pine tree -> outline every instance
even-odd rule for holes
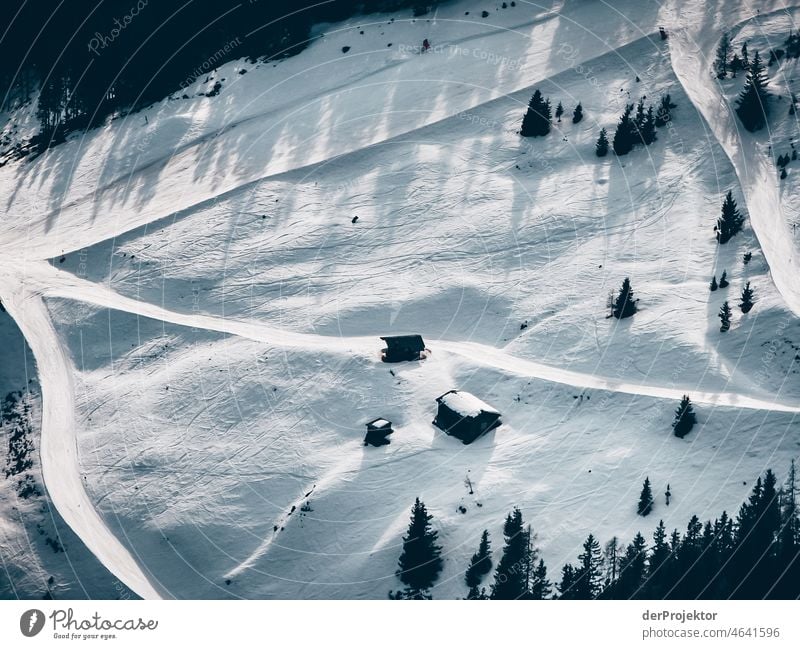
[[[620,561],[620,568],[619,577],[615,589],[615,597],[619,599],[629,599],[638,595],[645,582],[647,574],[647,565],[646,561],[647,555],[645,538],[637,532],[632,543],[628,545]]]
[[[672,425],[675,436],[681,438],[685,437],[691,430],[696,423],[697,419],[688,395],[684,395],[676,411],[674,420]]]
[[[533,581],[531,591],[531,599],[542,600],[549,598],[552,592],[552,584],[547,577],[547,570],[544,561],[540,559],[533,572]]]
[[[607,155],[609,148],[609,143],[606,130],[605,128],[602,128],[600,134],[596,143],[595,152],[598,157],[604,157]]]
[[[713,276],[712,280],[710,284],[710,289],[712,292],[717,290],[718,288],[717,279],[716,281],[716,276]]]
[[[646,117],[646,112],[644,98],[641,97],[636,107],[636,114],[634,120],[634,124],[636,136],[636,141],[644,144],[643,130],[644,128]]]
[[[488,530],[484,530],[482,534],[478,550],[471,558],[470,564],[465,574],[465,581],[468,587],[472,588],[478,586],[486,574],[490,572],[492,566],[491,559],[491,547]]]
[[[719,317],[721,322],[720,331],[725,332],[729,331],[731,323],[731,317],[732,313],[728,301],[725,301],[722,305],[719,312]]]
[[[574,110],[572,120],[574,124],[579,123],[583,118],[583,111],[581,103],[578,103]]]
[[[530,527],[524,528],[521,511],[516,507],[507,517],[504,526],[504,538],[505,542],[502,556],[496,568],[495,580],[491,588],[491,599],[498,600],[527,599],[531,596],[530,585],[533,578],[534,562],[538,555],[532,546],[533,539]]]
[[[576,596],[576,571],[573,565],[568,563],[562,569],[561,581],[557,585],[560,599],[569,600],[579,599]]]
[[[662,598],[665,591],[664,585],[667,580],[669,571],[669,564],[671,557],[671,553],[663,520],[660,520],[653,536],[653,544],[649,553],[648,562],[647,577],[644,594],[647,598],[658,599]]]
[[[652,510],[654,503],[651,486],[651,484],[648,477],[646,477],[641,491],[636,513],[641,516],[647,516]]]
[[[716,226],[716,239],[721,244],[727,243],[731,237],[741,231],[744,223],[744,219],[739,212],[731,191],[729,191],[724,199],[721,211],[721,216],[718,218]]]
[[[654,115],[653,107],[649,106],[645,115],[640,131],[640,135],[642,140],[645,145],[650,145],[657,139],[655,118]]]
[[[615,318],[620,319],[629,317],[636,313],[637,309],[636,302],[633,298],[633,293],[630,282],[630,279],[626,277],[623,281],[620,291],[615,300],[613,305],[612,314]]]
[[[671,120],[671,110],[676,107],[676,104],[672,103],[670,94],[661,95],[659,106],[656,112],[655,123],[656,127],[662,127],[667,125]]]
[[[476,585],[471,587],[470,586],[466,599],[469,600],[488,600],[489,598],[486,592],[485,588],[480,588]]]
[[[784,599],[789,599],[793,597],[793,589],[796,589],[800,574],[800,523],[799,513],[797,501],[797,478],[795,462],[792,458],[787,479],[780,495],[780,502],[781,512],[778,560],[778,567],[785,567],[785,572],[779,576],[776,586],[776,596]]]
[[[748,53],[747,44],[748,43],[744,42],[741,49],[741,53],[742,65],[746,68],[750,66],[750,62]]]
[[[744,65],[741,59],[737,53],[734,53],[729,65],[729,70],[730,68],[732,78],[735,78],[737,76],[737,72],[744,69]]]
[[[613,140],[613,150],[619,156],[629,153],[632,149],[637,138],[636,131],[636,124],[631,118],[631,114],[634,108],[633,104],[628,104],[619,120]]]
[[[753,59],[748,68],[747,79],[744,87],[738,99],[736,111],[743,125],[748,131],[753,132],[763,128],[766,124],[768,109],[769,94],[766,88],[768,81],[764,67],[760,60],[759,53],[755,52]]]
[[[575,572],[574,593],[576,599],[586,600],[597,598],[601,591],[602,583],[602,559],[600,545],[593,535],[590,533],[583,545],[583,551],[578,558],[578,566]]]
[[[731,49],[729,36],[726,32],[722,37],[716,51],[716,56],[714,64],[714,68],[717,78],[723,79],[727,76],[728,66],[728,59]]]
[[[561,118],[564,113],[564,109],[561,101],[560,100],[556,108],[555,115],[556,118],[559,123],[561,122]]]
[[[741,311],[745,314],[749,312],[752,308],[755,302],[754,297],[754,291],[750,286],[750,282],[748,281],[742,291],[740,302],[740,307]]]
[[[411,512],[411,518],[407,534],[403,539],[403,549],[398,564],[397,575],[404,584],[415,590],[424,590],[433,585],[442,569],[441,546],[437,544],[438,533],[431,528],[432,515],[428,514],[425,505],[417,498]]]
[[[542,136],[547,135],[551,127],[551,109],[549,100],[543,98],[541,92],[537,89],[534,93],[531,99],[526,113],[523,119],[520,134],[525,137]]]
[[[722,289],[726,288],[729,284],[726,271],[723,271],[723,272],[720,278],[719,284],[719,288]]]

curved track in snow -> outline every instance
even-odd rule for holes
[[[43,258],[96,243],[167,215],[195,205],[276,173],[281,173],[345,152],[337,150],[287,152],[268,161],[251,177],[232,174],[211,188],[194,176],[196,159],[213,139],[215,148],[224,147],[228,132],[209,136],[178,154],[145,167],[127,177],[125,184],[134,188],[151,183],[167,196],[149,205],[116,204],[101,191],[58,210],[59,226],[51,231],[43,215],[32,217],[29,226],[16,231],[0,247],[7,260],[2,263],[6,281],[2,291],[3,303],[17,322],[36,358],[43,394],[43,413],[41,443],[42,469],[50,497],[64,519],[105,566],[131,589],[144,598],[160,598],[162,593],[121,540],[116,537],[94,507],[82,483],[75,426],[75,395],[72,377],[75,370],[53,326],[45,304],[46,297],[62,297],[169,322],[223,332],[278,345],[350,351],[371,338],[339,338],[287,332],[252,321],[183,314],[121,296],[108,289],[57,270],[40,260],[19,268],[19,250],[22,246],[30,258]],[[800,316],[800,261],[795,257],[781,212],[775,175],[766,158],[757,155],[755,142],[736,133],[734,120],[711,120],[724,101],[705,73],[705,57],[717,34],[699,34],[691,19],[676,2],[671,9],[684,26],[671,31],[670,48],[674,72],[732,161],[744,192],[751,222],[768,261],[776,285],[791,310]],[[687,392],[683,389],[637,384],[553,367],[515,357],[499,349],[471,342],[431,341],[437,350],[460,355],[474,362],[539,379],[577,386],[651,397],[677,399]],[[772,402],[732,393],[699,393],[691,391],[693,399],[704,404],[800,413],[800,404]],[[446,114],[433,113],[422,118],[416,129],[479,105],[492,98],[476,101],[471,92],[459,92],[453,97]],[[631,24],[627,29],[617,30],[614,43],[597,43],[595,50],[582,52],[582,62],[641,38],[644,34]],[[408,131],[375,134],[365,131],[351,146],[361,149]],[[542,78],[541,70],[530,68],[531,74],[524,84],[498,88],[495,97],[511,93]],[[170,188],[158,187],[158,177],[168,175],[174,181]],[[106,210],[114,217],[94,219],[97,209]],[[551,65],[545,74],[546,78],[561,71]],[[579,62],[563,59],[562,70]],[[284,120],[294,114],[287,108]],[[550,41],[541,47],[552,48]]]

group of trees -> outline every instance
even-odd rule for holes
[[[564,565],[554,591],[546,566],[534,544],[535,536],[517,507],[507,515],[503,529],[504,545],[489,588],[480,585],[492,571],[492,553],[488,530],[483,531],[477,552],[473,555],[465,574],[469,599],[636,599],[787,599],[800,597],[800,514],[798,503],[796,467],[793,459],[786,482],[781,488],[772,469],[757,479],[749,497],[734,519],[724,511],[716,519],[703,522],[696,516],[691,517],[683,534],[676,529],[669,535],[662,520],[654,531],[650,545],[640,532],[624,548],[615,537],[602,549],[594,534],[588,535],[575,562]],[[397,574],[408,589],[390,594],[393,599],[430,599],[429,589],[437,579],[443,565],[437,533],[430,526],[431,516],[418,498],[412,509],[412,518],[403,543]],[[638,504],[638,514],[645,516],[652,512],[653,498],[650,480],[646,478]],[[684,414],[691,408],[686,396]]]
[[[616,155],[624,155],[630,152],[636,145],[641,144],[646,146],[655,142],[657,138],[656,129],[667,125],[671,120],[671,110],[676,107],[669,94],[664,94],[660,100],[658,110],[654,110],[652,105],[646,107],[644,98],[641,98],[636,106],[636,114],[633,114],[634,104],[628,104],[619,120],[611,145]],[[609,146],[608,132],[604,127],[601,131],[595,146],[595,152],[598,157],[603,157],[608,154]]]
[[[547,135],[551,130],[553,114],[550,99],[543,96],[540,90],[536,89],[532,96],[522,122],[520,135],[524,137],[534,137]],[[581,103],[578,103],[574,110],[572,119],[573,123],[579,123],[583,118],[583,109]],[[559,123],[566,110],[560,101],[555,109],[555,117]]]
[[[732,77],[736,77],[736,73],[741,70],[746,70],[746,81],[737,101],[736,112],[742,124],[748,131],[753,132],[763,128],[766,124],[769,111],[769,93],[767,89],[768,81],[764,65],[757,50],[750,58],[745,41],[740,50],[741,56],[735,52],[728,35],[724,33],[717,48],[714,64],[714,70],[718,79],[725,79],[730,71]],[[778,56],[772,51],[770,62],[778,60]],[[787,44],[792,37],[791,32]]]
[[[405,7],[419,12],[436,4],[436,0],[337,0],[322,3],[309,0],[271,0],[267,2],[239,2],[232,0],[202,3],[179,0],[73,0],[63,3],[45,3],[26,0],[4,0],[0,5],[0,24],[7,26],[0,47],[3,64],[0,74],[0,111],[25,102],[40,89],[38,111],[43,129],[35,144],[45,146],[60,140],[67,131],[97,126],[110,115],[122,113],[151,104],[180,89],[200,73],[205,74],[228,61],[240,58],[279,58],[297,53],[311,41],[313,24],[342,20],[357,13],[396,11]]]
[[[800,521],[798,517],[796,472],[793,460],[786,485],[779,490],[774,473],[770,470],[757,481],[747,502],[743,504],[734,520],[725,511],[713,521],[702,523],[697,516],[692,516],[683,535],[676,529],[669,536],[662,520],[656,528],[649,546],[641,533],[637,533],[629,544],[622,549],[614,538],[601,554],[599,542],[590,534],[583,545],[576,567],[570,564],[563,567],[561,581],[556,585],[561,599],[759,599],[763,598],[788,599],[800,596]],[[652,496],[643,495],[645,506],[652,501]]]

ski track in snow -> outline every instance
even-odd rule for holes
[[[105,221],[86,218],[87,204],[101,202],[112,185],[62,207],[59,216],[72,224],[49,234],[46,214],[23,233],[17,232],[1,246],[8,260],[0,261],[6,280],[2,289],[3,302],[25,336],[36,359],[42,389],[43,409],[41,440],[42,471],[50,497],[64,519],[105,566],[131,589],[144,598],[159,598],[166,595],[143,570],[133,553],[117,538],[95,508],[82,483],[75,424],[74,368],[53,326],[44,300],[49,297],[62,297],[177,324],[226,333],[272,344],[350,353],[374,343],[374,337],[338,337],[293,333],[252,321],[181,313],[119,295],[106,288],[58,270],[43,261],[30,261],[21,267],[17,259],[21,243],[29,258],[50,256],[55,251],[89,246],[168,215],[155,209],[138,211],[123,207],[116,217]],[[765,156],[757,155],[755,142],[740,134],[727,107],[728,120],[714,120],[713,116],[726,102],[707,75],[707,62],[719,35],[699,32],[701,24],[675,3],[665,6],[663,14],[675,22],[670,25],[670,52],[673,69],[688,95],[731,160],[744,193],[751,223],[768,262],[776,286],[792,313],[800,316],[800,285],[795,280],[800,269],[782,214],[775,175]],[[524,376],[580,387],[676,400],[688,391],[696,402],[725,406],[800,413],[800,404],[774,402],[732,393],[704,393],[655,385],[638,384],[567,370],[517,358],[497,348],[471,342],[429,341],[435,353],[455,353],[477,363]],[[225,135],[222,131],[207,135],[168,158],[139,168],[124,180],[124,184],[146,183],[153,171],[161,175],[171,169],[180,176],[192,168],[190,161],[207,142]],[[279,168],[270,167],[254,178],[241,178],[206,195],[182,191],[172,213],[212,199],[256,180],[316,163],[319,159],[279,160]],[[617,33],[617,42],[604,44],[607,52],[642,37],[635,27]],[[485,99],[476,104],[455,103],[450,108],[451,115],[485,104]],[[255,554],[232,572],[243,570],[270,546],[267,539]],[[745,6],[733,20],[741,22],[754,14]],[[377,143],[374,139],[357,142],[356,150]],[[481,38],[505,31],[496,29],[469,38]],[[520,89],[498,89],[497,97]],[[592,52],[580,60],[588,61],[603,52]],[[550,14],[544,14],[524,26],[545,20]],[[430,125],[426,122],[405,133]],[[538,80],[534,75],[525,86]],[[444,119],[438,115],[430,123]]]

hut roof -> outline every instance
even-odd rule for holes
[[[387,426],[391,426],[391,422],[382,418],[378,418],[366,423],[367,426],[372,426],[376,428],[382,428]]]
[[[424,351],[424,342],[421,335],[417,334],[405,334],[401,335],[396,335],[382,336],[379,338],[389,344],[398,344],[417,348],[418,351]]]
[[[451,410],[459,414],[464,417],[476,417],[482,412],[493,414],[500,415],[500,412],[477,397],[470,393],[456,390],[452,390],[437,398],[437,402],[445,405]]]

